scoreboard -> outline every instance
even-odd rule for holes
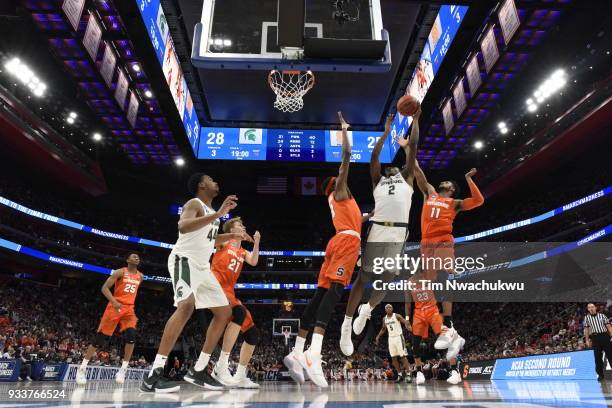
[[[216,128],[206,127],[201,129],[201,133],[197,155],[198,159],[243,160],[281,161],[326,162],[340,162],[342,154],[341,130],[270,129],[248,128]],[[348,131],[349,141],[352,145],[351,162],[369,163],[374,145],[383,134],[379,131]],[[390,134],[381,149],[380,159],[381,163],[389,163],[396,148],[392,148],[393,140]]]

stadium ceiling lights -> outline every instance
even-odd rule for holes
[[[562,69],[557,69],[550,77],[543,82],[533,94],[533,98],[529,98],[526,100],[527,110],[530,112],[535,112],[538,108],[538,106],[546,100],[553,94],[563,87],[567,82],[566,72]]]
[[[474,144],[474,148],[478,150],[480,150],[484,147],[484,143],[481,141],[476,141]]]
[[[505,122],[502,121],[498,123],[498,128],[501,134],[505,134],[509,131]]]
[[[47,85],[38,78],[31,69],[18,58],[16,57],[5,63],[4,67],[6,71],[19,80],[22,84],[26,85],[35,96],[42,97],[47,89]]]
[[[184,166],[185,162],[186,161],[182,158],[180,157],[175,160],[176,165],[180,167]]]
[[[147,89],[144,93],[146,98],[150,98],[149,99],[153,97],[153,93],[149,90]]]
[[[92,138],[94,141],[98,142],[102,140],[102,135],[100,133],[96,132],[97,133],[93,133]]]

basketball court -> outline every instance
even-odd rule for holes
[[[267,203],[255,194],[289,195],[286,175],[295,176],[295,203],[304,204],[306,195],[320,195],[320,180],[350,156],[353,182],[370,197],[369,164],[374,150],[382,164],[403,165],[404,152],[397,140],[408,136],[415,112],[418,121],[422,104],[424,126],[417,154],[419,165],[428,172],[453,171],[495,161],[493,152],[527,125],[519,115],[544,111],[544,96],[530,96],[533,79],[517,86],[516,94],[529,96],[526,108],[502,98],[515,91],[506,87],[526,67],[534,78],[543,74],[526,62],[560,20],[565,34],[573,31],[571,0],[422,1],[412,0],[61,0],[22,1],[19,10],[27,10],[45,39],[41,43],[63,64],[61,73],[79,85],[79,94],[107,133],[92,132],[91,143],[113,143],[129,164],[176,165],[180,172],[197,166],[224,175],[222,195],[249,186],[250,206],[265,213]],[[582,359],[567,366],[567,373],[496,381],[484,359],[468,361],[480,370],[472,377],[469,364],[451,366],[455,375],[462,370],[462,382],[454,386],[443,380],[429,380],[422,385],[358,379],[330,381],[328,388],[318,388],[308,380],[303,386],[287,380],[286,369],[270,364],[256,368],[260,389],[205,390],[182,381],[178,394],[143,393],[139,388],[144,369],[131,369],[135,374],[121,386],[111,377],[90,378],[86,386],[78,386],[71,375],[46,378],[0,384],[0,407],[64,407],[177,406],[302,408],[515,407],[612,407],[612,384],[585,378]],[[284,299],[275,293],[265,300],[266,289],[308,298],[317,285],[303,282],[278,267],[266,280],[237,283],[236,287],[263,304]],[[274,270],[274,257],[304,257],[305,280],[312,278],[312,258],[326,255],[305,236],[302,248],[265,248],[269,272]],[[302,324],[299,318],[275,318],[270,315],[272,333],[289,351]],[[545,92],[552,94],[578,75],[568,68],[551,71]],[[59,224],[111,239],[124,236],[73,222],[70,213]],[[74,261],[64,254],[63,265],[103,274],[110,272],[98,265]],[[130,244],[169,249],[173,244],[125,235]],[[99,167],[99,173],[82,182],[101,195],[107,190]],[[573,209],[570,205],[536,216],[538,222]],[[152,284],[171,284],[169,276],[156,274],[149,278]],[[348,144],[339,129],[338,112],[351,124],[345,128]],[[21,66],[17,57],[5,68],[18,76]],[[74,112],[67,112],[66,127],[82,119]],[[57,363],[76,371],[77,358]],[[397,103],[410,96],[412,114]],[[378,145],[387,118],[392,117],[388,131]],[[21,244],[10,242],[12,252],[24,252]],[[302,216],[310,211],[295,204],[295,212]],[[495,141],[483,143],[484,135],[494,135]],[[171,216],[178,216],[183,207],[177,204]],[[487,228],[481,237],[500,233]],[[570,37],[568,49],[579,48]],[[352,372],[362,373],[358,360]],[[372,210],[362,206],[358,216]],[[111,367],[90,366],[101,372]],[[60,169],[53,160],[47,168]],[[301,227],[291,232],[301,236]],[[270,220],[283,217],[272,213]]]
[[[7,384],[0,385],[3,407],[69,406],[76,407],[90,407],[143,406],[150,403],[157,407],[199,406],[220,407],[330,408],[354,407],[397,408],[406,408],[410,406],[423,406],[436,408],[451,407],[521,407],[564,406],[604,407],[612,404],[612,391],[609,385],[589,381],[575,382],[553,381],[548,382],[532,381],[522,381],[466,382],[460,385],[452,386],[440,382],[421,385],[378,382],[369,383],[365,382],[332,383],[328,390],[321,390],[310,384],[299,386],[292,383],[264,382],[260,390],[233,390],[228,392],[206,391],[189,384],[183,384],[179,394],[152,394],[139,392],[137,382],[126,383],[122,388],[111,382],[90,383],[85,387],[78,387],[73,383],[65,383],[59,387],[55,384],[36,385],[32,384],[11,385]],[[8,389],[33,391],[56,390],[65,391],[65,398],[43,399],[7,400]]]

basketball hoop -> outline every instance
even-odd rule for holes
[[[286,70],[283,71],[273,70],[269,72],[268,81],[271,88],[276,95],[276,99],[274,103],[274,107],[282,112],[289,113],[301,110],[304,106],[303,97],[315,84],[315,77],[312,71]]]

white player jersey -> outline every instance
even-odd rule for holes
[[[403,334],[401,325],[398,319],[397,318],[395,313],[394,312],[390,318],[386,314],[384,317],[384,324],[386,325],[389,337],[393,337],[400,336]]]
[[[408,223],[412,197],[414,190],[412,186],[406,182],[406,181],[400,173],[390,177],[381,177],[373,192],[375,203],[374,215],[371,221],[384,222]]]
[[[178,239],[175,244],[170,256],[177,255],[188,258],[203,267],[210,266],[210,259],[215,249],[215,241],[218,231],[220,223],[218,218],[204,227],[192,232],[184,233],[179,233]],[[216,212],[211,208],[207,207],[205,203],[196,198],[196,199],[203,207],[205,215],[210,215]]]

